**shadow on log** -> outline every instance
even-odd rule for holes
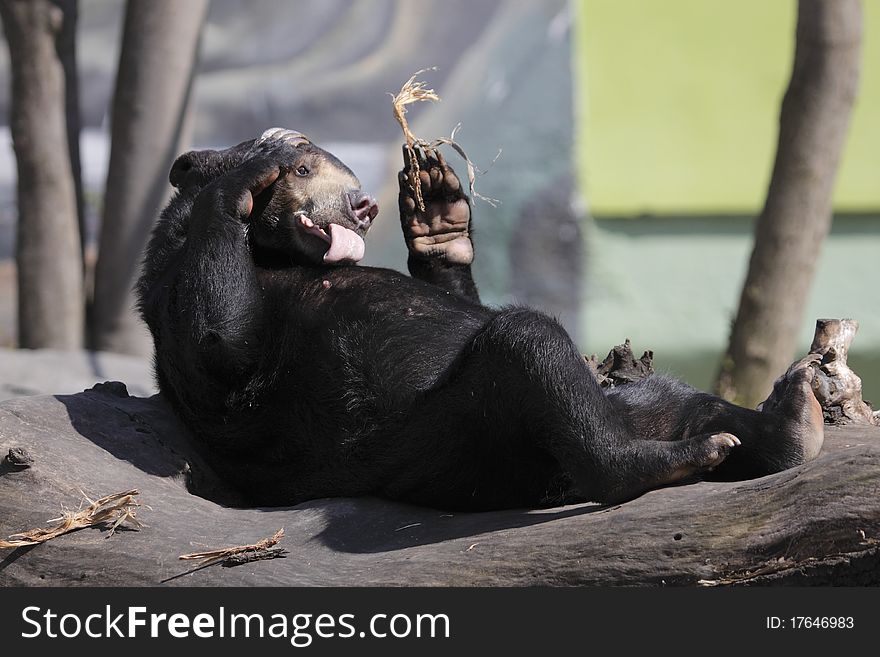
[[[0,538],[43,525],[63,507],[77,509],[84,493],[93,498],[134,488],[139,490],[141,530],[82,529],[34,547],[0,550],[0,585],[46,586],[51,585],[166,586],[392,585],[396,586],[645,585],[815,584],[854,585],[880,584],[880,467],[880,428],[864,425],[827,428],[825,445],[818,459],[797,468],[760,479],[729,483],[704,482],[652,491],[626,504],[610,507],[586,504],[548,509],[456,514],[369,498],[317,500],[289,508],[259,509],[234,508],[235,501],[189,448],[187,435],[161,398],[130,398],[121,384],[109,384],[72,396],[18,398],[0,403],[0,455],[21,448],[33,459],[27,468],[0,463]],[[273,533],[284,527],[287,558],[256,561],[230,568],[208,567],[193,571],[178,555],[226,545],[246,545]]]

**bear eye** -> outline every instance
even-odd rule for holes
[[[295,171],[296,175],[303,177],[309,175],[309,170],[307,166],[301,165]]]

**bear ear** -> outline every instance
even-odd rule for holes
[[[194,161],[193,152],[188,152],[178,157],[175,161],[169,173],[169,181],[172,186],[178,189],[183,185],[187,175],[193,167]]]

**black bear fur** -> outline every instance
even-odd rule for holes
[[[659,375],[604,392],[571,339],[554,319],[525,307],[488,308],[480,303],[470,270],[470,206],[451,169],[434,152],[422,160],[426,202],[442,216],[450,208],[467,212],[455,242],[465,250],[450,258],[442,222],[417,239],[406,221],[426,215],[415,210],[401,175],[401,218],[410,252],[410,276],[386,269],[323,262],[326,241],[302,233],[303,215],[329,236],[331,223],[362,238],[375,213],[353,174],[333,156],[292,131],[276,131],[226,150],[190,152],[176,161],[169,177],[177,191],[154,229],[137,287],[141,312],[153,335],[158,387],[194,435],[212,466],[253,505],[290,505],[314,498],[371,494],[445,509],[480,510],[553,504],[581,500],[609,503],[630,499],[652,488],[692,477],[747,478],[799,465],[819,452],[822,430],[810,389],[811,361],[797,364],[777,382],[783,402],[762,412],[741,408]]]

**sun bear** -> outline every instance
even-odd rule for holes
[[[459,178],[436,150],[418,149],[423,210],[418,210],[405,176],[401,173],[399,207],[411,275],[356,264],[364,254],[364,238],[379,209],[345,164],[296,131],[276,129],[227,150],[189,152],[176,159],[169,176],[176,192],[154,229],[137,286],[140,310],[153,336],[158,387],[194,435],[200,450],[220,475],[252,505],[290,505],[321,497],[373,495],[444,509],[479,510],[555,504],[582,500],[609,503],[631,499],[650,489],[693,477],[748,478],[779,471],[815,457],[822,443],[822,418],[810,387],[815,358],[800,360],[777,382],[774,405],[759,411],[741,408],[660,375],[603,392],[566,331],[553,319],[530,308],[482,306],[472,275],[471,204]]]

